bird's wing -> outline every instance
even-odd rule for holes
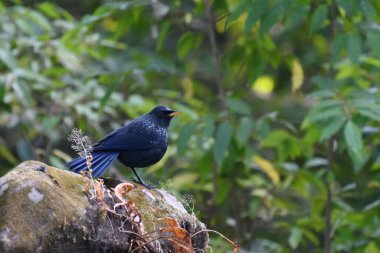
[[[126,150],[133,151],[146,150],[154,147],[154,146],[159,140],[159,134],[152,125],[152,123],[144,120],[137,121],[133,121],[123,127],[116,130],[110,133],[101,140],[93,145],[93,150],[96,151],[110,150],[114,151],[119,150]]]

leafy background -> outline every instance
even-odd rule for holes
[[[0,175],[24,160],[35,159],[60,167],[75,156],[66,139],[72,128],[80,128],[94,141],[159,104],[165,104],[184,113],[173,122],[170,131],[170,146],[163,160],[141,172],[153,182],[161,181],[172,192],[182,197],[209,228],[218,230],[240,244],[245,252],[380,252],[380,201],[379,197],[380,181],[379,132],[380,110],[379,90],[380,72],[380,2],[368,0],[273,0],[113,1],[83,1],[61,0],[52,2],[15,0],[0,2]],[[224,252],[231,247],[215,236],[211,243],[214,252]],[[117,165],[124,177],[131,177],[129,170]]]

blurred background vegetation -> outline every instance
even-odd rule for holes
[[[0,2],[0,176],[24,160],[35,159],[60,167],[75,156],[66,138],[73,128],[80,128],[95,142],[107,133],[160,104],[167,105],[184,113],[173,122],[170,131],[171,144],[162,162],[140,172],[152,182],[162,181],[170,190],[194,205],[194,213],[212,229],[216,229],[240,244],[245,252],[353,252],[380,253],[380,151],[380,91],[380,2],[368,0],[191,0],[85,1],[61,0],[48,2],[15,0]],[[213,252],[227,252],[231,247],[218,238],[212,238]],[[128,178],[131,172],[117,165],[123,175]]]

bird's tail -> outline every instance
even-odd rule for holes
[[[92,176],[94,177],[98,177],[104,174],[104,173],[115,159],[116,159],[119,154],[119,152],[112,152],[106,151],[108,152],[93,152],[92,155],[93,159],[91,162]],[[70,169],[70,170],[74,172],[79,173],[82,171],[87,169],[87,164],[86,159],[82,157],[78,157],[64,166]]]

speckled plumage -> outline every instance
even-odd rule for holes
[[[101,140],[93,145],[93,149],[92,154],[93,158],[92,165],[93,177],[100,177],[109,167],[116,158],[124,165],[131,168],[137,177],[140,183],[148,187],[136,173],[135,168],[147,167],[156,163],[161,159],[167,150],[168,142],[168,129],[170,122],[176,111],[170,109],[164,106],[158,106],[148,113],[128,123],[124,126],[110,133]],[[65,165],[71,170],[78,173],[83,170],[87,169],[85,158],[79,157]]]

